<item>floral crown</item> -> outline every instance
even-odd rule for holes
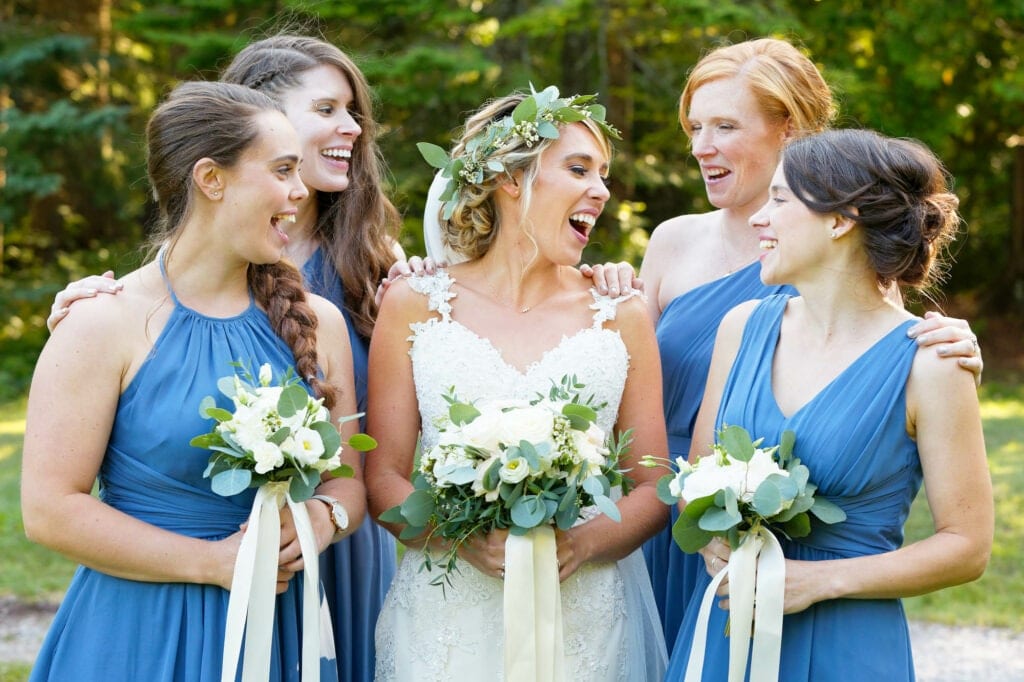
[[[485,169],[497,173],[505,172],[504,164],[498,159],[490,158],[495,152],[521,140],[529,148],[542,138],[555,139],[559,137],[558,125],[577,122],[588,119],[598,126],[607,137],[621,140],[619,131],[605,121],[606,111],[604,106],[593,102],[597,95],[578,95],[560,98],[558,88],[552,85],[537,93],[530,84],[531,94],[520,101],[510,114],[488,124],[483,131],[467,141],[461,154],[454,157],[437,145],[423,142],[417,143],[417,147],[424,159],[433,167],[439,169],[441,176],[449,180],[440,198],[444,220],[449,220],[456,204],[452,200],[465,185],[483,183]]]

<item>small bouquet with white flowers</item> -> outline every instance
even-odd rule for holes
[[[777,446],[762,447],[763,438],[754,441],[746,430],[738,426],[724,426],[710,452],[691,466],[684,458],[676,458],[674,472],[659,479],[658,496],[666,504],[686,503],[673,527],[673,538],[684,551],[692,554],[705,546],[715,537],[725,538],[732,550],[727,562],[705,590],[688,660],[686,679],[700,679],[704,656],[708,618],[718,586],[728,576],[729,602],[730,667],[729,679],[742,679],[750,655],[750,668],[758,679],[777,679],[785,587],[785,558],[774,531],[790,538],[806,537],[811,531],[810,514],[828,525],[845,520],[845,512],[831,501],[815,495],[818,487],[809,481],[809,469],[793,456],[794,432],[786,430]],[[643,466],[661,466],[654,458],[645,457]],[[753,646],[749,643],[753,625]]]
[[[658,482],[659,498],[669,506],[685,500],[686,504],[673,528],[673,537],[684,552],[695,553],[716,536],[726,539],[735,551],[749,533],[763,527],[779,532],[788,538],[805,537],[810,533],[810,513],[828,525],[845,520],[845,512],[827,499],[814,496],[818,487],[809,481],[809,469],[793,456],[794,433],[788,430],[783,433],[779,445],[762,448],[763,438],[753,441],[746,430],[738,426],[722,427],[710,454],[691,465],[682,457],[675,459],[675,472],[664,476]],[[659,466],[653,457],[644,457],[643,466]]]
[[[583,385],[572,375],[553,385],[547,396],[540,394],[534,400],[502,401],[474,404],[461,401],[451,388],[444,397],[450,406],[447,416],[439,425],[439,443],[423,453],[413,479],[415,489],[402,504],[385,511],[381,521],[406,524],[400,538],[412,538],[427,533],[450,541],[439,564],[445,571],[431,582],[444,587],[456,565],[458,547],[475,533],[485,534],[495,529],[508,529],[512,535],[521,536],[536,528],[554,525],[565,531],[576,523],[584,508],[593,506],[615,520],[620,520],[619,510],[609,496],[614,487],[629,484],[618,464],[629,444],[630,432],[608,437],[596,423],[598,406],[582,396]],[[424,553],[424,565],[428,570],[433,563],[429,552]]]
[[[257,487],[270,482],[289,482],[288,491],[292,500],[300,502],[310,498],[325,471],[336,477],[352,476],[352,468],[341,463],[342,441],[337,429],[331,422],[329,412],[320,399],[314,399],[300,383],[290,367],[278,385],[271,385],[272,373],[269,363],[262,365],[256,382],[241,363],[231,363],[243,371],[218,380],[218,390],[234,402],[234,412],[218,407],[213,396],[207,396],[200,404],[200,415],[216,421],[211,431],[193,438],[189,445],[214,451],[203,476],[210,478],[213,491],[224,496],[235,495],[250,487]],[[356,434],[346,443],[354,449],[362,452],[376,447],[375,440],[364,434]],[[359,418],[359,413],[340,419],[338,424]]]
[[[218,407],[213,396],[204,397],[199,406],[201,416],[216,421],[210,432],[192,438],[190,445],[213,451],[203,477],[210,478],[213,492],[231,497],[253,486],[257,491],[236,558],[229,599],[222,665],[225,679],[234,679],[244,645],[242,679],[266,679],[269,671],[280,533],[280,507],[289,506],[305,567],[303,572],[302,679],[318,671],[321,643],[334,640],[329,630],[321,637],[317,543],[304,502],[312,497],[325,471],[336,477],[353,476],[353,468],[340,462],[343,444],[361,452],[376,447],[376,441],[364,434],[355,434],[345,444],[321,399],[313,398],[289,366],[278,385],[272,385],[272,368],[263,363],[255,380],[242,362],[230,363],[242,372],[220,378],[217,389],[233,401],[234,411]],[[347,515],[337,499],[317,497],[330,502],[335,525],[341,529],[348,525]],[[342,418],[339,423],[359,418],[358,414]]]

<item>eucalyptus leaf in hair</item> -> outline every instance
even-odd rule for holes
[[[444,220],[449,220],[456,204],[453,200],[464,186],[483,183],[485,179],[485,172],[502,173],[506,170],[502,161],[492,157],[497,151],[521,143],[530,148],[541,139],[558,139],[560,126],[590,119],[608,138],[621,139],[619,131],[606,122],[606,108],[594,101],[597,95],[576,95],[569,97],[560,97],[558,88],[552,85],[539,92],[530,85],[531,94],[518,103],[511,114],[488,124],[482,132],[467,141],[461,154],[454,157],[437,145],[423,142],[417,143],[418,150],[429,165],[440,170],[441,175],[449,180],[440,197]]]

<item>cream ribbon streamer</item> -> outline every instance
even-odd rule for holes
[[[774,682],[778,680],[781,644],[785,582],[785,558],[778,540],[769,530],[762,528],[746,538],[739,548],[732,552],[728,563],[712,580],[702,598],[684,680],[688,682],[701,681],[706,648],[707,629],[711,610],[719,585],[728,575],[730,624],[729,682],[743,682],[750,648],[751,624],[753,619],[753,648],[750,654],[750,682]]]
[[[554,530],[549,525],[532,529],[524,536],[508,535],[505,546],[504,601],[504,669],[506,682],[565,682],[564,651],[558,562]]]
[[[304,562],[301,674],[301,682],[318,682],[322,622],[329,631],[330,619],[322,619],[319,604],[318,555],[314,533],[304,504],[294,502],[289,495],[287,482],[266,483],[258,489],[236,560],[229,600],[222,666],[221,682],[234,682],[244,635],[245,645],[242,666],[241,682],[265,682],[269,677],[276,596],[276,582],[280,536],[280,508],[286,503],[291,510]],[[327,632],[324,639],[334,641],[331,633]]]

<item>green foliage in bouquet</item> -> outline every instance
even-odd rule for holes
[[[440,443],[423,454],[413,478],[414,490],[402,504],[383,512],[381,521],[406,525],[399,539],[440,537],[448,541],[442,556],[437,562],[445,571],[431,582],[443,587],[457,567],[458,547],[474,534],[503,528],[518,536],[545,524],[566,530],[574,526],[584,507],[594,506],[614,520],[620,520],[619,510],[609,496],[616,485],[628,491],[629,481],[619,466],[631,440],[630,431],[607,437],[596,424],[598,406],[581,396],[582,386],[573,375],[555,383],[547,396],[541,395],[531,402],[477,405],[460,400],[451,388],[444,397],[449,405],[447,419],[439,425]],[[528,423],[529,438],[518,437],[515,426]],[[424,565],[428,570],[435,561],[426,551]],[[492,427],[486,434],[478,426],[485,421]]]
[[[822,522],[832,524],[846,520],[845,512],[829,500],[814,495],[818,487],[809,481],[810,472],[793,453],[795,434],[788,430],[783,433],[779,445],[768,448],[760,448],[763,438],[753,441],[746,430],[738,426],[725,426],[720,431],[712,452],[691,466],[681,461],[679,473],[663,476],[658,482],[658,495],[663,502],[673,505],[686,498],[686,504],[673,527],[673,538],[684,551],[693,554],[715,537],[723,537],[735,550],[749,532],[764,526],[791,538],[805,537],[811,532],[811,514]]]
[[[355,434],[344,444],[321,399],[314,399],[301,384],[290,366],[277,386],[272,386],[270,365],[263,365],[256,381],[242,362],[230,363],[242,370],[242,375],[234,374],[220,378],[217,385],[220,392],[234,402],[235,412],[217,406],[214,396],[207,396],[200,402],[199,415],[216,421],[211,431],[193,438],[189,445],[213,451],[203,477],[210,478],[213,491],[222,496],[235,495],[251,487],[256,488],[268,482],[289,482],[289,494],[294,501],[299,502],[311,498],[325,471],[336,477],[351,477],[354,473],[351,467],[340,462],[342,446],[346,445],[360,452],[376,448],[376,440],[365,434]],[[360,413],[340,418],[338,424],[360,418]]]

